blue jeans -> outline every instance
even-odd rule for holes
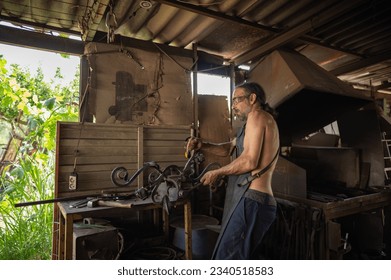
[[[215,254],[215,259],[222,260],[226,260],[230,259],[235,260],[249,260],[252,256],[258,246],[261,242],[264,235],[272,224],[276,217],[276,202],[274,198],[268,194],[248,189],[239,202],[228,223]]]

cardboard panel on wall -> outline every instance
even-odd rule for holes
[[[114,45],[90,43],[85,46],[85,53],[89,62],[91,77],[89,90],[88,107],[93,114],[97,123],[122,123],[150,125],[187,125],[192,123],[192,98],[190,74],[189,70],[192,64],[192,59],[177,56],[169,57],[158,50],[152,52],[138,49],[124,48]]]

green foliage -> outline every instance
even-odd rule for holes
[[[44,77],[41,69],[34,75],[16,65],[12,65],[9,72],[6,68],[6,62],[0,55],[0,120],[8,130],[0,130],[0,139],[6,139],[5,133],[17,136],[23,140],[16,159],[12,164],[5,167],[0,175],[0,259],[50,259],[51,255],[52,240],[53,204],[36,205],[27,207],[15,208],[13,204],[24,201],[33,201],[49,199],[53,197],[54,189],[54,158],[56,127],[58,121],[78,121],[78,74],[70,85],[64,87],[61,83],[62,77],[60,69],[56,70],[55,80],[49,84],[44,81]]]
[[[0,228],[0,259],[50,259],[51,255],[52,225],[53,205],[49,204],[35,205],[28,207],[15,208],[13,204],[23,201],[32,201],[48,199],[53,196],[53,190],[52,186],[54,185],[52,163],[46,162],[45,165],[32,157],[28,156],[12,166],[12,168],[2,174],[2,178],[3,191],[0,196],[0,218],[2,225]]]
[[[0,103],[0,117],[4,119],[15,127],[25,130],[24,124],[26,125],[29,132],[26,139],[24,148],[29,150],[38,149],[53,149],[55,142],[55,131],[57,121],[62,120],[70,121],[77,120],[77,113],[75,103],[78,97],[78,74],[75,79],[68,87],[64,87],[54,81],[51,86],[43,81],[44,77],[40,67],[34,77],[27,71],[22,69],[17,65],[11,65],[11,70],[9,74],[5,71],[1,71],[0,78],[1,78],[0,87],[1,98]],[[56,79],[62,80],[62,76],[58,68],[56,71]],[[3,60],[3,67],[6,65]]]

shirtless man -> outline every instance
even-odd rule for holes
[[[246,83],[236,87],[232,101],[232,108],[235,116],[246,122],[234,141],[220,144],[204,143],[199,139],[191,139],[189,143],[192,148],[206,150],[222,155],[228,154],[232,147],[236,148],[237,156],[231,163],[218,169],[207,172],[201,179],[202,185],[211,186],[220,176],[228,176],[228,181],[221,230],[211,259],[251,259],[257,247],[261,242],[264,235],[276,217],[276,202],[273,196],[272,185],[272,175],[276,164],[279,151],[279,137],[278,128],[273,116],[274,110],[266,103],[263,89],[257,83]]]

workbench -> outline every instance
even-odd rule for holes
[[[57,259],[73,259],[73,228],[74,222],[87,218],[112,217],[124,215],[129,211],[137,211],[154,210],[154,223],[159,224],[158,211],[162,210],[161,205],[152,203],[151,197],[145,200],[122,200],[123,207],[108,207],[100,206],[94,207],[72,208],[69,206],[78,201],[64,202],[58,202],[57,205],[59,210],[58,215],[59,227],[58,225],[57,243],[58,241],[57,252]],[[176,205],[182,205],[184,210],[184,214],[185,254],[185,258],[189,260],[192,259],[192,237],[191,214],[191,204],[189,200],[185,200],[176,202]],[[164,211],[162,211],[163,229],[167,242],[169,237],[169,215]]]
[[[323,202],[307,198],[301,198],[284,194],[278,193],[275,194],[276,198],[297,203],[303,205],[305,205],[313,209],[320,209],[322,215],[323,227],[323,233],[324,251],[320,256],[321,259],[330,259],[332,252],[335,252],[340,244],[339,240],[332,240],[339,237],[339,229],[334,221],[338,219],[365,212],[378,210],[391,205],[391,190],[384,189],[386,190],[380,190],[376,192],[358,196],[337,200],[338,201]]]
[[[317,208],[322,209],[326,221],[329,220],[359,213],[370,210],[377,209],[390,205],[391,205],[391,191],[386,191],[381,191],[374,193],[348,198],[342,199],[338,201],[325,202],[321,202],[316,200],[310,199],[305,199],[297,197],[276,193],[276,197],[296,202],[301,203]]]

